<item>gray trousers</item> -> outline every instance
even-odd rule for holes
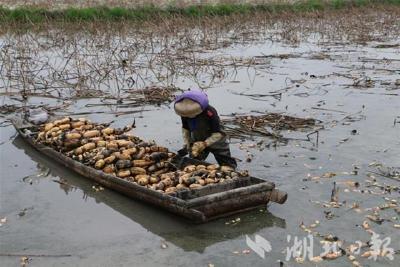
[[[229,145],[226,141],[220,141],[205,149],[197,158],[197,159],[201,160],[205,160],[209,154],[211,152],[214,156],[219,165],[223,165],[232,167],[232,168],[236,169],[237,165],[237,163],[235,159],[231,156]]]

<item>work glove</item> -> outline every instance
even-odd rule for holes
[[[203,141],[198,141],[193,144],[191,152],[192,152],[193,157],[198,157],[201,153],[207,146],[207,143]]]
[[[213,133],[212,133],[210,137],[208,137],[205,141],[207,147],[211,146],[222,139],[224,135],[219,132],[215,132]]]

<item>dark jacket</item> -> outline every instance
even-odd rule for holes
[[[182,128],[189,130],[190,134],[190,139],[191,143],[199,141],[205,141],[211,134],[216,132],[220,132],[223,136],[222,140],[219,141],[211,146],[212,147],[222,142],[226,142],[226,135],[223,130],[223,126],[220,123],[220,119],[217,112],[214,107],[209,105],[203,112],[194,118],[181,117],[182,121]]]
[[[194,118],[190,118],[182,117],[182,127],[190,132],[190,143],[192,144],[198,141],[204,141],[214,133],[218,132],[222,134],[222,138],[208,147],[199,155],[198,159],[205,160],[210,152],[213,153],[217,161],[221,165],[226,165],[236,169],[237,164],[235,159],[231,157],[230,149],[228,144],[226,135],[220,122],[220,119],[216,110],[212,106],[208,106],[203,112]]]

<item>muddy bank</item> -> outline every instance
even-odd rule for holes
[[[57,9],[69,7],[91,7],[96,6],[121,7],[119,6],[128,7],[136,7],[141,6],[152,5],[164,7],[172,4],[176,6],[181,7],[192,5],[207,4],[240,4],[244,1],[230,0],[210,0],[206,1],[194,0],[184,0],[172,1],[168,0],[158,1],[152,0],[128,1],[102,0],[82,1],[77,0],[57,1],[50,1],[52,2],[41,0],[33,0],[29,1],[21,0],[14,1],[6,0],[1,0],[0,5],[7,7],[13,7],[31,5],[53,9]],[[252,1],[246,1],[254,4],[275,3],[277,2],[292,3],[296,0],[285,0],[281,1],[271,0],[256,0]]]
[[[117,7],[110,5],[79,7],[81,6],[63,7],[53,9],[52,6],[18,6],[14,7],[0,6],[0,22],[8,27],[22,29],[53,24],[61,25],[70,24],[117,22],[144,22],[157,23],[179,19],[208,19],[216,17],[230,17],[235,20],[237,16],[255,17],[256,16],[278,17],[283,20],[289,15],[294,15],[299,16],[304,15],[322,17],[327,13],[353,9],[359,12],[366,8],[375,9],[389,9],[399,7],[399,2],[396,0],[370,0],[366,1],[350,0],[336,0],[332,1],[314,0],[313,1],[275,2],[253,3],[249,2],[237,4],[238,3],[221,3],[211,4],[207,3],[187,5],[180,6],[173,4],[165,6],[159,5],[151,5],[126,7],[122,6]]]

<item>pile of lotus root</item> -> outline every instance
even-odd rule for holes
[[[36,142],[50,147],[86,165],[142,186],[168,194],[172,194],[180,190],[200,188],[208,184],[221,183],[230,179],[235,179],[248,174],[244,172],[236,172],[232,168],[215,164],[207,166],[203,165],[193,165],[187,166],[182,170],[178,170],[170,161],[175,157],[174,153],[169,152],[167,148],[156,145],[154,141],[146,142],[129,133],[131,126],[120,129],[111,128],[106,124],[99,124],[91,122],[85,118],[75,119],[67,117],[41,126]]]

